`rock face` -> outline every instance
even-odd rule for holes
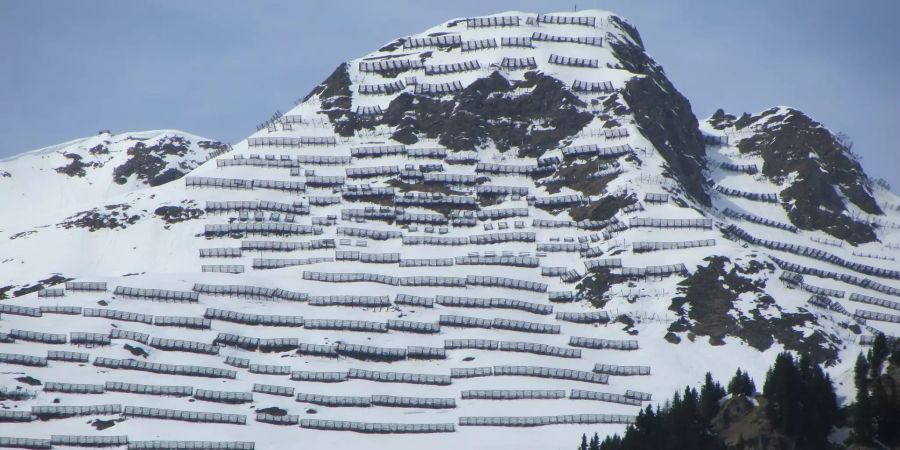
[[[138,142],[126,150],[129,159],[115,168],[113,172],[114,181],[119,184],[125,184],[132,175],[138,180],[150,186],[158,186],[179,179],[203,161],[187,156],[198,147],[205,150],[215,150],[224,151],[228,145],[219,142],[203,140],[192,143],[188,138],[181,136],[164,136],[150,143]]]
[[[742,153],[762,156],[763,162],[762,173],[784,188],[780,193],[781,202],[793,224],[804,230],[819,230],[852,244],[871,242],[877,239],[873,225],[855,216],[854,212],[875,215],[883,214],[873,195],[871,183],[859,164],[834,134],[802,112],[789,108],[772,108],[756,115],[745,114],[738,119],[719,110],[708,122],[719,130],[750,131],[751,135],[740,140],[737,145]]]

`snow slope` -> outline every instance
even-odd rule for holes
[[[783,337],[797,332],[801,343],[820,347],[843,396],[852,393],[851,369],[861,338],[877,330],[897,335],[898,324],[871,320],[862,329],[852,315],[856,308],[891,314],[892,308],[849,301],[851,292],[898,301],[900,281],[735,238],[731,224],[757,238],[821,249],[847,261],[897,271],[899,209],[896,195],[879,189],[874,195],[884,211],[877,241],[852,247],[818,231],[791,231],[724,214],[726,209],[786,224],[790,221],[781,205],[721,193],[714,186],[777,196],[782,187],[764,176],[723,169],[721,162],[762,167],[762,161],[737,150],[740,139],[751,136],[700,124],[696,135],[731,137],[705,149],[708,204],[690,193],[670,158],[648,136],[630,82],[655,75],[637,70],[622,49],[639,44],[633,32],[611,13],[594,10],[543,16],[518,11],[497,14],[518,26],[475,27],[458,18],[405,39],[416,49],[397,42],[347,64],[296,107],[207,163],[197,137],[169,132],[93,137],[2,161],[4,213],[0,246],[0,286],[26,286],[55,274],[78,281],[106,282],[105,292],[45,291],[3,300],[0,333],[22,330],[59,334],[127,331],[218,346],[209,354],[160,349],[140,340],[115,338],[107,345],[47,344],[20,337],[0,343],[0,353],[46,357],[48,349],[90,353],[90,364],[50,360],[42,368],[0,363],[4,388],[34,391],[34,399],[2,402],[9,411],[27,411],[33,406],[113,404],[245,415],[246,425],[195,423],[131,417],[99,432],[86,422],[119,414],[22,422],[1,434],[45,439],[52,435],[127,435],[130,441],[161,440],[253,441],[258,449],[334,446],[361,448],[457,448],[475,443],[490,448],[550,448],[573,444],[582,432],[620,433],[622,423],[585,423],[526,427],[470,426],[467,418],[532,417],[609,414],[626,423],[642,406],[568,398],[573,389],[622,394],[641,391],[660,401],[709,372],[723,380],[741,366],[759,382],[776,354],[796,341]],[[80,394],[49,392],[15,381],[25,375],[47,382],[87,383],[126,382],[247,393],[258,383],[290,387],[297,393],[343,396],[386,395],[454,399],[455,408],[331,407],[255,392],[252,402],[240,404],[126,393]],[[596,364],[650,367],[649,375],[610,375],[606,383],[554,378],[500,375],[453,379],[448,386],[353,379],[331,383],[292,380],[289,375],[268,375],[226,365],[227,357],[248,359],[252,365],[288,366],[290,371],[347,372],[352,369],[449,376],[454,368],[533,366],[592,372]],[[737,292],[727,314],[742,320],[720,336],[706,328],[704,301],[691,301],[679,312],[671,299],[687,295],[682,284],[709,266],[709,256],[718,256],[760,288]],[[120,185],[114,179],[133,139],[148,139],[147,145],[174,135],[191,141],[189,153],[166,160],[166,166],[190,169],[187,178],[151,186],[136,173]],[[310,319],[360,320],[384,324],[397,319],[437,325],[446,315],[515,320],[559,328],[556,334],[503,329],[441,326],[438,334],[311,329]],[[249,325],[215,318],[199,329],[84,316],[87,307],[200,320],[213,309],[263,315],[302,316],[307,327]],[[405,350],[412,345],[446,349],[446,359],[361,360],[349,354],[329,358],[295,351],[298,343],[330,346],[341,343]],[[274,296],[197,295],[196,303],[123,295],[116,286],[196,293],[198,285],[249,286],[303,293],[301,302]],[[312,429],[308,419],[365,423],[452,424],[454,431],[430,434],[375,434]],[[96,366],[97,357],[234,369],[235,379],[164,374]],[[459,339],[539,344],[580,351],[579,358],[505,350],[455,349],[450,341]],[[786,285],[775,258],[808,267],[868,278],[884,288],[806,274],[802,285]],[[480,400],[461,398],[464,390],[565,390],[560,399]],[[514,300],[553,308],[549,315],[501,307],[466,307],[440,296]],[[430,127],[431,108],[457,121],[468,107],[492,119],[486,128]],[[262,339],[290,338],[285,349],[252,352],[223,342],[222,332]],[[391,303],[380,307],[316,306],[331,296],[380,296]],[[461,196],[470,206],[408,204],[406,192]],[[301,422],[299,427],[257,422],[255,410],[278,406]],[[572,344],[572,337],[638,343],[634,350],[581,348]],[[50,171],[73,160],[66,152],[101,165],[73,178]],[[586,123],[572,133],[554,134],[553,118],[564,109]],[[709,225],[684,228],[642,226],[635,219],[709,220]],[[383,274],[381,281],[326,282],[312,280],[321,274]],[[851,313],[809,305],[811,289],[830,288],[830,299]],[[557,313],[593,313],[601,306],[609,321],[578,323],[557,319]],[[426,67],[371,72],[370,61],[420,61]],[[528,289],[484,285],[472,277],[497,277],[535,283]],[[768,322],[783,324],[765,346],[747,332]],[[366,95],[359,87],[401,82],[404,86],[392,94]],[[532,36],[535,32],[550,36],[522,48],[503,44],[503,38]],[[494,39],[497,46],[465,51],[445,36],[465,42]],[[575,82],[611,82],[611,89],[573,93]],[[534,58],[534,66],[523,70],[501,65],[502,58]],[[681,248],[641,252],[634,243],[682,243]],[[477,236],[499,237],[504,233],[527,233],[509,242],[482,243]],[[398,293],[430,298],[429,306],[404,305]],[[528,191],[526,195],[483,195],[490,186]],[[579,195],[573,204],[546,208],[547,199]],[[81,316],[51,313],[56,305],[83,307]],[[390,174],[359,177],[359,169],[391,166]],[[535,177],[501,172],[508,165],[540,171]],[[454,286],[416,285],[421,276],[439,277]],[[516,114],[532,105],[548,119],[525,119]],[[20,314],[11,305],[45,309],[40,318]],[[466,182],[429,180],[431,172],[458,175]],[[607,156],[576,151],[590,145],[618,151]],[[390,196],[358,198],[355,193],[394,188]],[[583,59],[580,67],[552,62],[553,55]],[[456,245],[414,244],[416,238],[459,241]],[[260,240],[294,248],[285,251],[261,250]],[[601,275],[612,281],[599,293],[590,289]],[[609,198],[626,199],[630,206],[602,207]],[[422,149],[442,149],[433,157],[412,157]],[[506,117],[502,111],[507,100],[521,106]],[[314,157],[339,157],[338,164],[315,163]],[[374,158],[361,155],[365,147],[388,154]],[[444,82],[455,92],[429,95]],[[106,145],[110,155],[96,156],[89,149]],[[244,202],[222,212],[215,202]],[[560,24],[579,18],[595,20],[590,25]],[[600,261],[613,262],[610,269],[590,269]],[[142,348],[148,355],[140,357],[124,346]],[[502,131],[523,139],[510,145]],[[358,233],[389,232],[387,239]],[[361,115],[377,106],[382,115]]]

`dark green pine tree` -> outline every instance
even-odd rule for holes
[[[748,372],[742,372],[740,368],[738,368],[735,374],[729,382],[728,385],[728,393],[734,395],[752,396],[756,391],[755,383],[753,381]]]
[[[600,450],[601,448],[599,437],[597,433],[595,432],[593,437],[591,438],[589,446],[589,450]],[[618,439],[618,435],[614,436]]]
[[[797,419],[800,412],[795,410],[796,400],[800,393],[800,375],[794,359],[791,354],[785,352],[778,355],[772,368],[768,371],[763,390],[763,394],[768,401],[767,408],[768,417],[772,420],[774,426],[789,435],[794,435],[798,426]]]
[[[582,437],[581,443],[578,448],[580,450],[589,450],[588,447],[588,440],[586,434],[583,434]]]
[[[870,378],[874,379],[881,375],[883,365],[890,353],[886,337],[883,333],[878,333],[876,336],[869,354],[870,374]]]
[[[857,359],[854,370],[855,379],[854,379],[857,390],[856,397],[856,403],[853,408],[853,426],[854,438],[857,443],[866,444],[871,444],[874,436],[873,415],[872,407],[869,392],[869,365],[865,356],[861,353]]]
[[[701,416],[707,423],[719,412],[719,402],[725,397],[726,393],[723,387],[713,379],[711,373],[707,372],[705,378],[704,383],[700,391],[699,407]]]

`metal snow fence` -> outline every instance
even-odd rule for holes
[[[47,366],[47,359],[30,355],[4,353],[0,353],[0,363],[38,367],[43,367]]]
[[[492,308],[491,299],[487,298],[464,297],[458,296],[453,296],[437,295],[435,298],[435,303],[443,306],[454,307],[486,308]]]
[[[407,346],[407,358],[412,359],[427,360],[442,359],[446,359],[446,353],[445,348],[416,346]]]
[[[900,271],[881,268],[845,260],[831,253],[815,248],[756,238],[735,225],[729,225],[723,232],[728,236],[732,236],[745,241],[771,249],[793,253],[837,265],[860,273],[892,279],[900,279]],[[842,280],[853,284],[862,282],[853,279],[844,274]],[[833,278],[841,277],[841,275],[824,275]],[[789,269],[795,272],[808,273],[801,270]],[[870,285],[877,285],[879,284],[869,280]],[[900,292],[895,287],[893,292]],[[829,273],[822,271],[823,275]]]
[[[348,377],[347,372],[326,372],[304,371],[293,371],[290,376],[291,380],[297,381],[318,382],[342,382],[347,381]]]
[[[556,291],[552,292],[548,292],[548,300],[551,302],[573,302],[576,298],[576,293],[569,291]]]
[[[343,165],[350,164],[352,158],[348,156],[330,155],[296,155],[296,160],[299,164],[322,165]]]
[[[237,424],[242,425],[246,424],[246,416],[238,414],[227,414],[211,412],[190,411],[167,409],[129,406],[125,406],[123,415],[127,417],[136,417],[195,422],[214,423]]]
[[[476,166],[476,172],[498,175],[523,175],[527,176],[538,175],[546,175],[555,172],[555,166],[546,165],[512,165],[489,163],[478,163]]]
[[[41,449],[51,449],[52,445],[50,439],[21,438],[19,437],[0,437],[0,447],[7,448]]]
[[[253,184],[252,180],[211,177],[185,177],[185,183],[186,187],[206,187],[217,188],[240,189],[253,189]]]
[[[254,286],[242,285],[216,285],[195,283],[192,288],[194,292],[212,295],[224,295],[245,297],[254,298],[270,298],[275,295],[275,289]]]
[[[38,308],[27,307],[18,305],[13,305],[2,303],[0,303],[0,313],[5,314],[25,316],[34,317],[41,317],[42,315],[41,310]]]
[[[900,315],[885,313],[876,312],[867,310],[856,309],[854,313],[854,317],[860,318],[868,320],[880,321],[896,323],[900,323]]]
[[[468,237],[453,237],[431,236],[402,236],[402,241],[403,245],[425,245],[448,246],[458,246],[469,245]]]
[[[455,260],[456,264],[461,265],[496,265],[516,267],[527,267],[532,268],[540,266],[538,258],[530,257],[516,257],[512,256],[492,257],[480,257],[456,257]]]
[[[289,146],[302,146],[313,145],[328,146],[337,144],[337,139],[333,136],[303,136],[301,137],[256,137],[248,139],[248,146],[276,146],[280,147]]]
[[[756,174],[758,171],[757,165],[753,164],[741,165],[729,162],[721,162],[720,167],[724,169],[729,171],[750,174]],[[726,144],[727,142],[727,136],[726,138]]]
[[[417,408],[436,409],[456,408],[455,398],[430,398],[386,395],[373,395],[371,398],[371,404],[375,406]]]
[[[156,441],[130,441],[128,444],[128,450],[255,450],[255,442],[237,441]]]
[[[838,290],[820,287],[803,283],[801,286],[802,289],[808,292],[815,294],[825,295],[831,297],[840,298],[844,298],[845,294],[845,291]]]
[[[553,306],[528,302],[519,300],[504,298],[490,298],[490,306],[494,308],[519,310],[544,315],[549,314],[553,312]]]
[[[575,80],[572,85],[572,90],[576,92],[611,92],[615,90],[612,83],[608,81],[598,82],[589,82],[585,81]]]
[[[436,75],[449,74],[477,70],[481,68],[480,64],[478,60],[468,60],[468,61],[446,64],[428,65],[427,63],[424,67],[425,73],[427,75]]]
[[[442,159],[447,156],[447,150],[442,148],[407,148],[406,153],[408,158],[433,158]]]
[[[664,203],[668,202],[669,196],[667,193],[646,193],[644,199],[645,202],[652,203]]]
[[[430,36],[422,38],[409,38],[403,41],[403,49],[410,49],[426,47],[443,47],[461,45],[461,36],[457,34],[448,35]]]
[[[552,53],[547,61],[551,64],[561,65],[574,67],[595,68],[599,68],[599,61],[595,59],[590,59],[556,55]]]
[[[448,339],[444,341],[444,348],[447,350],[467,349],[488,350],[497,350],[499,347],[499,341],[494,340],[476,339]]]
[[[252,392],[274,395],[281,396],[294,397],[294,388],[292,387],[263,384],[253,384]]]
[[[65,290],[62,288],[46,288],[38,291],[38,297],[61,297],[65,296]]]
[[[803,266],[785,261],[775,257],[771,257],[782,270],[789,270],[803,274],[835,279],[844,282],[890,295],[900,296],[900,289],[882,284],[867,278],[863,278],[843,273],[839,273]]]
[[[198,329],[211,329],[211,321],[208,319],[196,317],[176,316],[154,316],[154,325],[159,326],[168,326],[189,328]]]
[[[50,441],[51,445],[74,446],[101,447],[122,446],[128,444],[128,437],[123,435],[118,436],[68,435],[51,435]]]
[[[297,354],[306,355],[330,357],[338,357],[337,348],[333,345],[325,345],[317,344],[299,343],[297,349]]]
[[[609,314],[605,311],[594,311],[590,312],[556,312],[556,319],[569,322],[589,324],[592,323],[604,323],[609,321]]]
[[[510,400],[533,399],[561,399],[565,398],[565,390],[463,390],[460,397],[465,400]]]
[[[48,350],[47,356],[46,360],[54,360],[68,362],[73,362],[84,363],[88,362],[90,356],[88,353],[65,351],[52,350]]]
[[[102,281],[66,281],[66,291],[92,291],[99,292],[106,291],[106,282]]]
[[[371,406],[371,397],[355,396],[337,396],[303,393],[297,393],[295,400],[298,402],[307,403],[324,406],[333,407],[367,407]]]
[[[679,241],[680,242],[647,242],[641,241],[633,242],[633,252],[638,253],[663,250],[680,249],[715,246],[717,242],[713,239],[707,239],[705,240]]]
[[[735,197],[739,197],[751,200],[772,203],[777,203],[779,199],[777,194],[771,193],[757,193],[747,192],[725,187],[720,185],[716,185],[715,190],[725,195]]]
[[[130,331],[119,328],[114,328],[110,330],[109,339],[126,339],[131,340],[149,345],[150,338],[149,334]]]
[[[489,376],[493,376],[493,367],[471,367],[469,368],[451,368],[451,378],[469,378]]]
[[[299,415],[276,415],[261,413],[257,413],[255,419],[257,422],[270,424],[277,425],[299,425]]]
[[[194,392],[193,387],[188,386],[151,385],[128,383],[111,381],[107,381],[104,386],[106,391],[161,396],[170,396],[179,397],[192,396]]]
[[[59,382],[45,382],[43,388],[44,392],[58,392],[65,393],[88,394],[103,394],[105,391],[104,385],[100,384],[79,384]]]
[[[517,342],[501,341],[499,344],[499,351],[508,351],[530,353],[539,355],[560,357],[565,358],[581,358],[581,350],[569,348],[553,346],[544,344],[525,342]]]
[[[308,304],[312,306],[340,306],[363,307],[371,307],[378,308],[391,306],[391,302],[388,296],[365,296],[343,295],[335,296],[313,296],[309,297]]]
[[[455,327],[478,328],[492,328],[492,320],[490,319],[453,315],[441,315],[439,318],[439,325],[444,326]]]
[[[366,321],[353,320],[331,319],[305,319],[304,323],[304,327],[308,329],[339,330],[350,331],[373,332],[386,332],[388,331],[385,323]]]
[[[120,369],[133,370],[172,375],[235,379],[237,374],[236,371],[211,367],[187,365],[181,365],[157,363],[153,363],[131,359],[117,359],[98,357],[94,361],[94,365],[100,367],[106,367]]]
[[[708,229],[712,228],[713,223],[713,219],[666,219],[644,218],[629,218],[629,227],[644,227],[667,228],[703,228]]]
[[[400,348],[379,347],[366,345],[350,344],[340,342],[334,347],[338,354],[360,359],[370,359],[394,361],[397,360],[402,360],[406,358],[406,348]]]
[[[568,424],[635,424],[636,416],[605,414],[577,414],[575,415],[543,416],[489,416],[459,417],[459,426],[491,426],[514,427],[529,427],[553,425]]]
[[[236,347],[251,351],[257,351],[259,344],[259,339],[257,338],[243,336],[230,333],[219,333],[212,343],[215,345]]]
[[[574,194],[564,195],[546,197],[539,197],[534,199],[533,206],[539,208],[560,208],[582,204],[587,201],[585,196]]]
[[[137,313],[133,313],[124,311],[101,308],[84,308],[82,312],[84,317],[96,317],[131,322],[135,322],[147,324],[153,324],[153,316]]]
[[[536,21],[537,23],[541,23],[565,25],[577,25],[593,27],[596,25],[596,17],[578,16],[568,16],[548,15],[545,14],[537,16]]]
[[[892,309],[900,311],[900,302],[896,302],[888,300],[860,294],[856,293],[851,293],[849,297],[850,301],[880,306],[885,308]]]
[[[30,422],[34,420],[31,411],[11,410],[0,410],[0,423],[17,422]],[[0,447],[4,447],[2,444],[2,438],[0,438]]]
[[[492,16],[488,17],[466,18],[466,24],[467,28],[505,27],[516,26],[520,26],[520,17],[516,16]]]
[[[495,287],[503,287],[513,289],[537,292],[547,292],[548,284],[502,277],[468,275],[465,282],[469,285]]]
[[[479,185],[475,187],[477,195],[515,195],[524,196],[528,195],[528,187],[499,186],[495,185]]]
[[[359,85],[358,93],[364,95],[391,95],[404,89],[405,85],[401,79],[393,82],[367,85]]]
[[[570,336],[569,344],[570,346],[594,349],[634,350],[638,349],[638,340],[615,340]]]
[[[495,318],[492,322],[492,328],[533,333],[552,334],[560,334],[560,325],[555,325],[515,320],[499,318]]]
[[[433,385],[447,385],[451,384],[450,376],[443,375],[393,372],[374,371],[350,368],[347,373],[347,377],[351,379],[362,379],[371,381],[382,382],[403,383]]]
[[[444,95],[462,91],[464,87],[460,81],[453,81],[449,83],[421,83],[414,86],[414,94],[425,95]]]
[[[501,61],[500,66],[502,69],[509,70],[537,69],[537,64],[534,57],[516,58],[504,57]]]
[[[420,322],[404,320],[389,319],[387,322],[387,329],[392,330],[403,331],[417,333],[440,333],[440,325],[432,322]]]
[[[400,259],[399,263],[399,267],[445,267],[454,265],[454,258],[432,258],[430,259]]]
[[[591,391],[576,389],[572,389],[569,396],[569,399],[578,400],[591,400],[623,404],[633,406],[641,406],[642,403],[640,399],[631,398],[621,394],[617,394],[602,392]]]
[[[106,334],[83,332],[70,332],[70,343],[77,345],[110,345],[110,336]]]
[[[214,345],[207,344],[202,342],[188,341],[174,339],[152,338],[149,343],[151,347],[167,351],[179,351],[204,354],[216,355],[219,351],[219,347]]]
[[[124,297],[145,298],[157,300],[195,302],[199,301],[199,296],[197,292],[168,290],[158,289],[147,289],[121,286],[117,286],[114,291],[114,295],[120,295]]]
[[[67,343],[67,336],[64,334],[55,334],[32,331],[15,329],[10,329],[8,335],[16,340],[20,340],[52,344],[63,344]]]
[[[48,405],[36,405],[31,407],[32,414],[40,418],[54,418],[71,417],[89,415],[108,415],[119,414],[123,411],[121,405],[117,404],[106,404],[104,405],[72,406]]]
[[[234,404],[252,402],[253,398],[252,393],[243,392],[220,391],[201,389],[195,389],[193,396],[194,399],[214,402]]]
[[[643,401],[650,401],[652,397],[651,393],[647,393],[636,391],[630,390],[626,390],[625,397],[637,399]]]
[[[327,430],[340,431],[351,431],[361,433],[390,434],[395,433],[427,433],[450,432],[456,431],[454,424],[413,424],[391,423],[372,423],[341,421],[310,419],[302,419],[300,422],[300,428]]]
[[[241,248],[232,248],[226,247],[224,248],[203,248],[199,249],[199,256],[202,258],[215,258],[238,257],[242,257],[242,252]]]
[[[249,368],[250,360],[245,358],[240,358],[232,356],[227,356],[225,359],[224,364],[239,368]]]
[[[603,374],[621,376],[648,375],[652,374],[649,366],[626,366],[596,363],[593,370],[594,372]]]
[[[512,47],[533,48],[532,37],[501,37],[501,47]]]
[[[602,37],[576,37],[552,35],[540,32],[534,32],[532,35],[532,40],[538,42],[573,43],[594,46],[602,46]]]
[[[488,49],[493,49],[498,47],[497,42],[495,38],[490,38],[488,39],[481,39],[475,40],[463,41],[461,45],[461,51],[464,52],[474,51]]]
[[[352,237],[367,238],[377,240],[383,240],[401,238],[403,234],[399,231],[388,231],[374,230],[359,228],[337,227],[337,234]]]

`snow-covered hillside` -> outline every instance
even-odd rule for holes
[[[145,441],[253,441],[257,449],[340,446],[359,448],[463,448],[555,448],[573,442],[582,432],[618,433],[643,407],[710,372],[722,380],[741,367],[759,380],[780,350],[804,352],[827,365],[843,396],[852,392],[852,360],[874,332],[900,333],[899,199],[872,184],[834,135],[798,111],[780,107],[740,119],[721,112],[701,123],[656,62],[646,54],[637,29],[611,13],[595,10],[544,15],[517,12],[449,21],[342,65],[298,105],[231,147],[176,132],[98,136],[0,161],[3,213],[0,223],[0,360],[2,387],[29,392],[27,400],[4,400],[0,418],[18,419],[14,429],[1,435],[46,439],[53,435],[127,436],[129,448],[184,448]],[[113,405],[105,409],[66,410],[59,407]]]

